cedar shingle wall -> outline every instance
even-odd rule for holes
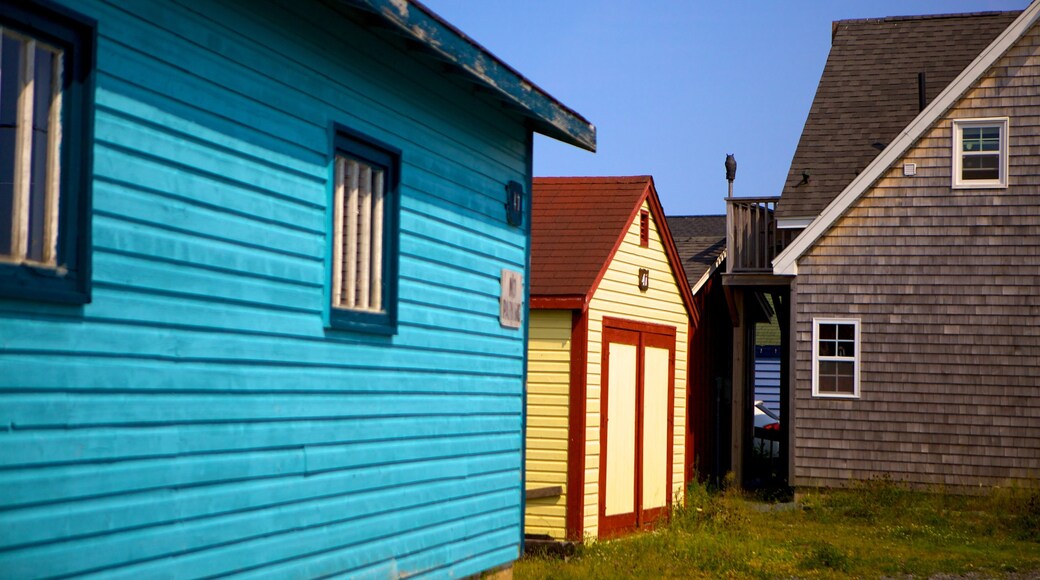
[[[831,485],[881,474],[916,483],[955,485],[1000,484],[1010,479],[1040,478],[1040,131],[1040,32],[1035,28],[883,177],[798,263],[796,402],[797,407],[795,476],[797,485]],[[1005,190],[951,190],[951,118],[1010,117],[1010,187]],[[811,337],[813,317],[862,318],[861,399],[855,400],[814,399],[811,395]],[[919,164],[917,177],[902,177],[903,160]]]

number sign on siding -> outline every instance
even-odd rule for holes
[[[500,318],[500,324],[505,327],[518,329],[521,325],[521,316],[523,300],[523,278],[522,273],[510,270],[503,269],[501,273]]]

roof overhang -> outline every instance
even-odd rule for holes
[[[587,305],[587,297],[582,295],[542,295],[538,296],[532,295],[530,298],[530,308],[538,310],[542,309],[555,310],[583,310]]]
[[[792,276],[797,275],[797,260],[815,244],[817,240],[833,226],[859,198],[933,126],[1031,27],[1040,15],[1040,0],[1033,0],[1017,19],[1013,22],[904,129],[805,229],[790,245],[773,260],[773,270],[776,275]]]
[[[377,16],[383,25],[409,40],[436,58],[459,70],[470,81],[488,91],[507,105],[519,111],[530,121],[533,130],[549,137],[592,151],[596,150],[596,127],[571,109],[561,103],[431,10],[415,0],[338,0],[344,5],[367,11]]]
[[[691,293],[695,296],[719,268],[726,258],[726,251],[724,248],[721,253],[691,288]]]

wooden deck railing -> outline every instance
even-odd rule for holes
[[[727,205],[727,273],[772,273],[772,261],[793,239],[802,230],[778,229],[775,210],[779,197],[764,197],[760,198],[742,197],[728,197]]]

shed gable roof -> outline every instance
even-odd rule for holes
[[[572,299],[573,305],[588,303],[642,205],[647,201],[685,305],[690,309],[692,295],[651,177],[646,175],[625,177],[543,177],[534,179],[532,190],[531,295],[533,299],[554,297]]]
[[[707,279],[725,257],[726,247],[726,215],[715,215],[713,216],[669,216],[667,220],[675,245],[692,292],[696,294]]]
[[[506,105],[519,111],[530,121],[535,131],[567,143],[592,151],[596,151],[596,128],[578,113],[564,105],[485,48],[416,0],[338,0],[343,4],[375,15],[377,23],[410,40],[415,48],[421,49],[460,73],[469,81],[493,94]]]
[[[832,227],[861,196],[929,130],[942,120],[949,109],[989,71],[991,67],[1035,25],[1040,17],[1040,0],[1034,1],[984,49],[967,68],[963,71],[907,126],[903,129],[891,144],[887,147],[832,201],[825,208],[786,249],[773,260],[773,272],[778,275],[797,275],[797,260],[823,235]]]
[[[926,102],[934,100],[1021,12],[1014,11],[834,21],[832,28],[832,46],[788,173],[777,209],[778,218],[811,218],[816,216],[919,114],[918,73],[925,72]]]

